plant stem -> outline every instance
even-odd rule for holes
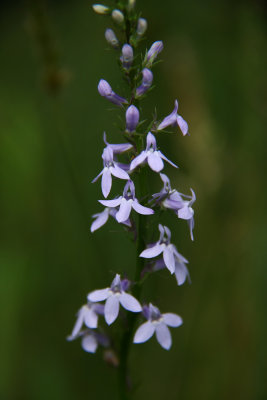
[[[122,337],[120,351],[119,381],[120,399],[123,400],[128,400],[131,398],[130,387],[130,383],[128,373],[128,362],[135,324],[138,314],[132,313],[128,316],[128,324],[124,333]],[[141,293],[142,289],[142,285],[140,283],[140,279],[141,273],[144,267],[144,259],[139,257],[140,253],[141,253],[145,246],[146,227],[145,222],[145,216],[138,213],[137,241],[136,244],[136,263],[135,280],[135,284],[132,291],[136,299],[140,300]],[[139,184],[138,197],[142,198],[145,192],[145,188],[146,184],[145,179],[146,178],[144,169],[139,172]]]

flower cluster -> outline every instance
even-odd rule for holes
[[[165,167],[179,168],[161,152],[157,143],[157,137],[167,128],[178,127],[184,136],[188,135],[188,124],[178,113],[178,100],[174,101],[174,108],[172,112],[158,121],[154,119],[146,128],[140,122],[140,101],[152,89],[153,75],[151,70],[163,48],[162,40],[154,42],[143,57],[135,52],[147,28],[147,21],[143,18],[139,18],[134,9],[134,1],[129,0],[128,4],[118,9],[97,4],[93,6],[95,12],[110,16],[121,32],[126,32],[126,36],[121,38],[109,27],[105,32],[105,37],[108,43],[118,54],[118,58],[124,78],[129,83],[130,93],[122,96],[116,93],[105,79],[101,79],[98,84],[98,91],[101,96],[118,107],[118,111],[123,114],[124,128],[120,134],[127,142],[113,145],[107,141],[106,133],[104,133],[104,148],[102,153],[103,169],[92,182],[96,182],[101,176],[101,188],[104,199],[97,200],[104,208],[92,216],[94,220],[91,226],[91,232],[95,232],[107,222],[110,216],[132,234],[134,231],[134,239],[138,242],[138,235],[143,235],[140,243],[146,243],[141,252],[138,246],[139,265],[135,280],[123,279],[117,273],[109,287],[90,292],[87,297],[87,303],[78,312],[77,319],[69,340],[81,338],[83,350],[94,353],[99,345],[106,347],[112,346],[112,338],[107,332],[107,326],[100,326],[99,320],[102,316],[108,326],[114,323],[120,316],[127,320],[127,312],[142,316],[146,319],[132,334],[133,343],[144,343],[155,334],[158,342],[164,349],[170,349],[172,342],[171,335],[168,327],[179,327],[182,323],[181,317],[172,313],[161,313],[157,307],[149,302],[140,302],[140,290],[143,275],[167,268],[170,274],[174,275],[179,286],[189,279],[188,260],[180,254],[171,240],[171,230],[163,224],[158,224],[159,236],[158,240],[148,244],[146,226],[153,226],[153,214],[158,214],[165,210],[173,212],[177,219],[182,219],[188,222],[191,239],[193,240],[194,216],[193,204],[197,198],[191,188],[191,195],[186,195],[171,187],[170,178],[162,172]],[[136,193],[135,186],[147,167],[161,179],[163,186],[159,193],[149,193],[149,187],[146,182],[146,191]],[[120,192],[109,198],[114,178],[124,182]],[[143,223],[144,218],[137,215],[145,216],[146,222],[142,231],[135,228]],[[128,270],[125,274],[130,275]]]

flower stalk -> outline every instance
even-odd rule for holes
[[[153,76],[152,69],[163,48],[163,41],[155,41],[144,56],[138,54],[138,45],[147,28],[147,21],[143,18],[139,18],[135,10],[135,0],[122,1],[116,1],[115,7],[108,8],[104,5],[97,4],[92,7],[99,14],[108,15],[115,23],[118,33],[108,28],[105,33],[106,39],[116,51],[120,51],[119,60],[124,80],[127,82],[129,95],[124,97],[114,92],[111,85],[102,78],[97,86],[100,95],[123,111],[125,120],[125,129],[120,135],[126,139],[126,143],[111,144],[104,133],[105,147],[102,154],[103,169],[92,182],[96,182],[101,176],[101,190],[105,199],[98,201],[105,208],[100,212],[93,215],[94,220],[91,226],[91,232],[95,232],[107,222],[111,215],[133,238],[136,248],[135,272],[126,271],[124,280],[117,273],[109,287],[90,292],[87,297],[88,303],[79,311],[77,320],[69,340],[81,338],[83,350],[94,354],[99,346],[106,348],[116,356],[118,371],[119,393],[121,400],[128,400],[132,394],[132,385],[129,370],[129,356],[132,342],[136,344],[147,342],[154,334],[161,347],[167,350],[171,349],[172,341],[169,327],[179,327],[182,323],[182,317],[173,313],[161,313],[158,307],[149,302],[143,302],[143,284],[150,274],[162,269],[175,276],[179,287],[190,277],[187,267],[188,260],[178,252],[177,248],[171,241],[171,230],[166,226],[158,223],[159,239],[153,243],[147,243],[147,237],[154,236],[151,227],[152,217],[160,221],[164,211],[173,212],[174,218],[187,220],[190,230],[190,236],[193,241],[194,213],[192,206],[196,199],[194,191],[191,189],[192,196],[185,195],[172,188],[169,178],[161,171],[166,168],[179,168],[158,149],[156,136],[160,134],[166,135],[165,128],[179,128],[183,136],[188,135],[188,124],[178,113],[178,101],[176,100],[173,112],[158,122],[155,117],[145,128],[142,122],[142,110],[140,106],[144,96],[152,89]],[[102,315],[108,327],[124,316],[123,330],[120,339],[114,340],[107,329],[100,328]],[[163,187],[160,192],[151,195],[147,177],[148,168],[163,181]],[[122,191],[110,200],[113,179],[119,179],[123,186]],[[141,316],[146,320],[136,329],[136,325]],[[128,154],[128,164],[123,163],[122,154]],[[132,281],[127,278],[132,274]],[[112,343],[118,343],[117,347]]]

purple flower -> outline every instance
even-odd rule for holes
[[[120,154],[124,152],[129,150],[129,149],[133,148],[133,145],[129,143],[117,144],[111,144],[107,142],[106,134],[105,131],[103,137],[104,143],[105,143],[107,147],[109,147],[113,150],[113,154]]]
[[[142,76],[143,76],[141,85],[136,89],[136,97],[140,97],[141,96],[151,87],[153,80],[153,73],[147,68],[146,68],[142,70]]]
[[[175,259],[175,268],[174,275],[175,275],[178,286],[181,286],[185,281],[188,277],[189,284],[191,281],[188,269],[187,270],[186,264],[189,262],[182,255],[177,252]],[[166,267],[165,263],[163,259],[160,259],[155,262],[153,269],[153,271],[157,271],[162,269]]]
[[[164,166],[163,160],[167,161],[169,163],[176,168],[178,168],[177,166],[168,159],[158,150],[157,149],[157,145],[156,140],[154,136],[150,131],[147,135],[146,141],[147,143],[146,150],[142,151],[136,158],[132,160],[130,167],[130,170],[132,170],[147,160],[148,164],[153,171],[158,172],[162,170]]]
[[[134,337],[134,343],[144,343],[152,337],[155,332],[156,336],[158,342],[164,349],[169,350],[172,344],[172,340],[170,332],[168,326],[173,327],[179,327],[183,322],[181,317],[175,314],[171,313],[167,313],[161,314],[158,308],[154,306],[150,302],[149,307],[144,307],[144,313],[148,321],[142,324],[137,330]]]
[[[120,106],[123,104],[127,104],[127,100],[124,98],[118,95],[114,92],[113,91],[111,87],[107,81],[103,79],[102,78],[99,82],[98,87],[98,91],[101,96],[104,97],[111,102],[115,104]]]
[[[169,178],[165,174],[161,173],[160,176],[161,180],[162,180],[164,185],[162,189],[159,193],[153,194],[152,196],[156,203],[161,203],[162,206],[173,210],[176,211],[180,208],[183,207],[183,199],[180,194],[176,189],[172,189],[171,187]]]
[[[128,69],[131,67],[133,60],[133,48],[128,44],[124,44],[122,48],[122,54],[120,58],[120,60],[122,64],[123,68]]]
[[[92,291],[88,296],[88,300],[92,302],[96,302],[106,300],[104,309],[104,313],[105,319],[108,325],[112,324],[116,319],[119,313],[119,307],[120,303],[126,310],[133,312],[141,312],[142,308],[139,302],[131,295],[124,291],[128,289],[129,283],[128,279],[121,281],[119,273],[118,275],[117,273],[110,287],[104,289]]]
[[[99,344],[104,347],[105,347],[109,346],[110,342],[108,337],[105,335],[101,334],[95,330],[89,329],[84,330],[86,331],[82,331],[78,332],[76,336],[72,336],[67,337],[67,341],[72,341],[80,337],[82,338],[81,343],[82,348],[87,352],[91,353],[95,353],[97,349]]]
[[[116,214],[116,219],[120,224],[128,220],[132,208],[138,213],[144,215],[149,215],[154,214],[154,211],[150,208],[142,206],[138,201],[135,196],[135,188],[133,183],[130,179],[124,187],[123,196],[121,196],[112,200],[98,200],[101,204],[107,207],[112,207],[112,208],[120,206],[119,210]]]
[[[147,53],[145,62],[147,67],[150,67],[153,63],[155,59],[156,59],[158,55],[163,49],[163,42],[161,41],[155,41],[150,48]]]
[[[188,223],[190,231],[191,240],[193,241],[194,239],[193,235],[194,221],[194,211],[191,206],[192,206],[196,199],[195,193],[194,193],[193,189],[190,189],[192,194],[190,200],[183,200],[182,205],[177,212],[178,217],[180,218],[188,221]]]
[[[105,37],[107,41],[113,48],[117,49],[119,46],[119,42],[113,30],[108,28],[109,29],[106,29],[105,33]]]
[[[120,179],[129,180],[130,178],[127,172],[126,172],[121,168],[119,167],[118,163],[115,162],[113,158],[113,151],[111,147],[107,146],[103,151],[102,157],[104,166],[103,170],[100,173],[92,182],[94,183],[101,175],[102,177],[101,184],[102,192],[105,198],[109,195],[111,189],[112,183],[112,175]]]
[[[90,229],[92,233],[96,230],[103,226],[107,221],[109,217],[110,216],[111,216],[115,219],[116,219],[116,215],[118,211],[118,209],[116,208],[110,208],[106,207],[101,213],[97,213],[92,216],[95,220],[92,224]],[[131,227],[131,224],[130,219],[127,219],[127,220],[123,222],[123,224],[129,227]]]
[[[102,314],[103,316],[103,306],[99,304],[93,304],[89,302],[87,304],[82,306],[78,312],[77,317],[77,319],[70,337],[76,337],[79,333],[80,332],[83,325],[84,324],[89,328],[97,328],[98,322],[98,314]]]
[[[130,105],[132,106],[129,106],[126,112],[126,130],[131,133],[134,132],[139,122],[139,111],[134,105]]]
[[[171,237],[171,233],[168,227],[159,224],[160,237],[158,241],[154,245],[150,246],[142,252],[141,251],[140,257],[147,258],[152,258],[156,257],[162,253],[163,253],[163,259],[164,263],[167,268],[172,274],[175,272],[176,264],[176,260],[184,259],[184,262],[188,262],[177,250],[175,246],[170,241]]]
[[[82,337],[81,345],[84,350],[91,353],[95,353],[99,343],[104,346],[108,346],[108,338],[96,332],[94,329],[97,328],[98,322],[98,315],[104,315],[104,306],[97,303],[93,304],[89,301],[86,305],[82,306],[77,315],[77,319],[73,329],[71,335],[67,337],[67,341],[72,341],[80,337]],[[83,323],[89,329],[82,330]]]
[[[157,130],[161,130],[164,129],[169,126],[179,126],[184,136],[188,134],[188,125],[186,121],[177,113],[178,109],[178,102],[179,101],[175,100],[175,105],[174,109],[171,114],[164,118],[157,128]]]
[[[157,193],[152,196],[156,203],[160,203],[164,208],[172,209],[179,218],[187,220],[189,225],[190,233],[191,240],[194,240],[193,236],[194,220],[194,211],[192,208],[192,204],[195,202],[196,198],[194,191],[191,189],[192,196],[188,196],[182,193],[180,193],[176,190],[171,188],[170,181],[168,177],[164,174],[159,174],[164,184],[163,189],[158,193]]]

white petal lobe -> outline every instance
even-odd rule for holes
[[[95,353],[98,345],[96,338],[92,335],[85,335],[82,340],[81,344],[83,349],[87,352],[91,353]]]
[[[172,342],[172,340],[170,332],[167,326],[163,323],[162,323],[156,326],[156,337],[158,342],[164,349],[169,350],[171,346]]]
[[[106,300],[108,298],[110,289],[108,288],[104,288],[106,289],[96,290],[88,294],[88,300],[92,302],[96,302]]]
[[[143,343],[150,339],[154,333],[155,331],[155,326],[149,321],[147,321],[138,328],[135,334],[134,339],[134,343]]]
[[[127,310],[134,312],[141,312],[142,310],[142,308],[140,304],[132,295],[125,293],[123,293],[120,297],[120,302],[123,307]]]
[[[116,319],[118,315],[119,311],[119,300],[117,296],[115,295],[111,295],[107,300],[105,304],[104,313],[105,319],[108,325],[112,324]]]

